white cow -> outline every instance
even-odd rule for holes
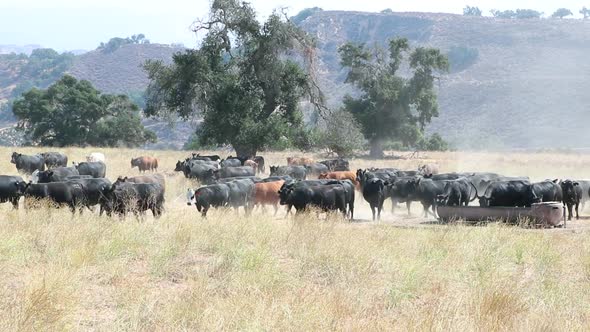
[[[86,158],[87,162],[101,162],[105,163],[105,156],[103,153],[97,152],[92,152],[94,153],[90,153]]]

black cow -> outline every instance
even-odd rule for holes
[[[424,217],[427,217],[429,213],[437,219],[437,197],[444,193],[445,186],[448,180],[435,180],[418,177],[408,182],[409,195],[415,200],[422,203],[424,211]],[[432,212],[428,211],[432,207]]]
[[[414,187],[410,184],[417,179],[413,176],[411,177],[396,177],[391,181],[389,183],[389,188],[388,192],[392,202],[392,214],[394,211],[395,206],[399,203],[406,203],[408,215],[411,215],[411,203],[416,199],[411,196],[411,191]]]
[[[479,196],[480,206],[485,207],[503,206],[510,207],[529,207],[533,204],[541,201],[536,195],[531,184],[526,181],[516,181],[504,181],[494,182],[489,185],[484,195],[483,196]]]
[[[76,183],[81,184],[84,192],[83,203],[86,207],[90,208],[96,205],[101,204],[100,215],[102,215],[104,211],[104,205],[100,202],[106,198],[107,193],[108,189],[112,187],[111,181],[105,178],[94,178],[90,177],[86,178],[82,178],[68,177],[67,182]]]
[[[197,153],[198,154],[193,153],[192,155],[192,159],[198,159],[202,158],[201,160],[219,161],[221,159],[219,155],[206,155],[204,156]]]
[[[547,180],[542,182],[534,183],[532,185],[536,196],[543,202],[561,202],[563,199],[563,194],[562,187],[558,184],[558,180],[551,181]]]
[[[350,220],[354,220],[354,213],[355,193],[356,189],[354,184],[349,180],[333,180],[327,182],[326,185],[330,185],[339,184],[343,186],[345,190],[346,196],[346,203],[348,206],[348,212]]]
[[[229,189],[229,205],[235,209],[237,213],[240,207],[244,207],[247,216],[249,215],[253,206],[253,202],[255,189],[255,185],[253,181],[249,179],[240,179],[232,181],[225,182]]]
[[[130,212],[134,213],[137,217],[144,214],[146,210],[151,210],[154,217],[158,218],[162,215],[165,201],[164,194],[164,188],[158,183],[137,183],[116,181],[111,187],[104,190],[105,194],[105,198],[101,200],[101,209],[107,212],[110,217],[112,212],[116,213],[121,217],[125,217]]]
[[[306,180],[307,174],[305,166],[270,166],[270,176],[278,176],[287,175],[297,180]]]
[[[43,158],[45,164],[48,169],[56,167],[67,167],[68,159],[68,157],[64,154],[57,152],[45,152],[40,154]]]
[[[214,175],[216,179],[225,178],[236,177],[251,176],[255,176],[255,171],[252,167],[248,166],[238,166],[236,167],[224,167],[220,169],[214,171]]]
[[[311,175],[316,177],[323,173],[328,173],[329,169],[325,164],[321,163],[312,163],[314,164],[302,166],[306,168],[306,171],[307,175]]]
[[[563,203],[567,206],[568,212],[568,220],[571,220],[573,216],[573,209],[575,206],[576,219],[579,219],[579,207],[583,194],[583,189],[577,181],[569,180],[565,180],[560,183],[561,189],[562,187]]]
[[[327,167],[329,171],[350,171],[349,161],[346,160],[341,158],[337,159],[321,161],[319,162]]]
[[[10,202],[13,206],[13,208],[18,209],[18,203],[20,198],[24,193],[26,189],[26,184],[20,176],[14,176],[0,175],[0,203]]]
[[[78,171],[80,175],[89,175],[95,178],[105,178],[106,174],[106,163],[100,162],[80,162],[79,164],[73,163],[74,166]]]
[[[19,173],[32,174],[36,170],[42,171],[45,170],[45,161],[41,155],[34,155],[30,156],[21,154],[13,151],[11,158],[11,163],[15,164],[16,167]]]
[[[216,178],[215,183],[225,183],[238,180],[248,180],[252,182],[253,183],[261,182],[263,180],[258,177],[254,176],[245,176],[243,177],[237,177],[223,178],[217,179]]]
[[[195,205],[204,218],[211,206],[217,208],[226,206],[229,202],[230,196],[230,190],[227,184],[223,183],[200,187],[195,191],[190,188],[187,192],[187,204],[189,207],[194,199]]]
[[[471,201],[477,196],[477,191],[474,185],[466,178],[461,178],[456,180],[448,181],[445,185],[443,194],[437,195],[438,204],[445,206],[468,206]]]
[[[388,182],[378,177],[372,172],[363,171],[359,174],[360,169],[357,172],[357,180],[360,184],[364,199],[368,202],[371,208],[372,214],[372,219],[375,220],[377,211],[377,218],[380,219],[381,210],[382,210],[384,201],[387,196],[386,191],[386,185]]]
[[[222,168],[229,167],[239,167],[243,165],[243,161],[240,161],[242,160],[236,158],[232,158],[228,157],[227,159],[221,161],[220,164]]]
[[[495,182],[520,181],[530,183],[529,177],[513,177],[505,176],[494,173],[474,173],[470,175],[465,176],[473,183],[476,188],[479,195],[482,195],[486,190],[489,185]]]
[[[74,214],[76,208],[82,208],[84,205],[84,199],[85,195],[83,185],[79,183],[63,182],[53,182],[51,183],[42,183],[36,184],[32,183],[28,183],[24,192],[25,200],[25,206],[30,205],[26,202],[32,199],[37,200],[44,199],[48,199],[59,206],[67,205]]]
[[[308,206],[314,206],[319,208],[326,212],[336,210],[340,210],[343,215],[346,216],[346,190],[342,184],[335,184],[331,185],[323,184],[313,186],[305,185],[300,182],[293,186],[284,186],[279,190],[280,204],[282,205],[295,206],[297,213],[307,210]]]
[[[39,171],[37,174],[37,183],[61,182],[65,181],[68,177],[73,176],[78,176],[80,175],[78,171],[75,167],[59,167],[51,169],[44,171]]]

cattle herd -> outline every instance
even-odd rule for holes
[[[289,214],[293,206],[298,214],[314,206],[318,212],[339,211],[343,216],[353,219],[356,191],[360,193],[371,208],[373,220],[380,218],[385,200],[391,200],[392,212],[399,203],[405,203],[409,214],[412,202],[421,202],[425,216],[437,217],[437,206],[467,206],[477,200],[480,207],[528,207],[535,203],[560,201],[567,206],[570,220],[574,211],[579,219],[579,209],[590,197],[590,181],[558,179],[533,183],[526,177],[509,177],[494,173],[439,173],[437,165],[431,164],[424,165],[415,170],[402,170],[394,168],[373,168],[351,171],[348,160],[336,159],[316,162],[310,158],[288,157],[286,166],[269,166],[270,175],[265,178],[259,177],[267,171],[263,156],[221,158],[217,155],[202,155],[194,153],[189,157],[176,163],[175,171],[183,173],[186,178],[197,180],[202,186],[187,191],[187,205],[193,205],[205,218],[210,208],[233,207],[237,212],[241,206],[247,215],[258,206],[262,209],[273,205],[275,215],[280,205],[286,206]],[[0,202],[9,202],[18,209],[20,197],[25,197],[25,207],[33,207],[41,200],[48,200],[52,205],[69,207],[72,212],[100,207],[100,214],[124,216],[130,213],[140,216],[150,209],[155,218],[161,216],[164,210],[165,177],[157,172],[159,159],[151,157],[131,158],[131,167],[138,167],[139,171],[153,173],[130,177],[119,177],[113,182],[106,178],[106,159],[102,153],[93,153],[87,156],[85,161],[68,166],[68,156],[57,152],[48,152],[35,155],[25,155],[13,152],[11,161],[20,173],[31,176],[28,182],[19,176],[0,176]]]

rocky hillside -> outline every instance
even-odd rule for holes
[[[335,11],[319,11],[302,20],[300,25],[318,39],[320,49],[321,71],[332,102],[337,104],[343,94],[352,90],[341,86],[345,73],[339,68],[337,47],[348,40],[373,44],[384,44],[389,37],[404,36],[416,44],[441,48],[447,51],[456,50],[471,51],[471,61],[457,63],[452,73],[440,79],[439,87],[441,116],[432,123],[429,130],[439,132],[459,148],[519,148],[562,147],[573,148],[590,146],[590,132],[583,127],[590,122],[590,75],[590,43],[590,21],[549,19],[511,20],[443,14],[407,13],[393,13],[385,14]]]

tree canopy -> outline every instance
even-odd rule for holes
[[[512,19],[525,19],[540,18],[544,13],[531,9],[517,9],[516,11],[512,10],[504,10],[504,11],[493,9],[489,11],[493,16],[497,18]]]
[[[572,11],[566,8],[559,8],[553,13],[551,17],[554,18],[564,18],[564,17],[573,15]]]
[[[482,16],[482,12],[480,8],[475,6],[467,6],[463,8],[463,15],[468,16]]]
[[[156,137],[154,133],[144,128],[139,115],[139,108],[134,104],[130,102],[127,96],[102,94],[92,86],[90,82],[83,80],[79,81],[69,75],[65,75],[58,81],[45,90],[34,88],[27,92],[14,102],[13,111],[18,120],[18,128],[24,132],[32,144],[51,146],[83,146],[87,145],[98,146],[128,146],[132,147],[155,141]]]
[[[255,13],[249,3],[235,0],[214,0],[211,5],[209,17],[195,24],[194,31],[206,33],[199,48],[175,54],[171,66],[159,61],[150,61],[145,64],[150,80],[147,92],[146,114],[152,116],[167,112],[176,113],[185,119],[197,114],[204,119],[197,133],[202,144],[231,144],[239,156],[249,156],[266,147],[269,142],[277,141],[284,137],[293,138],[303,134],[303,116],[298,106],[301,99],[305,97],[320,108],[322,104],[322,96],[313,79],[313,65],[314,43],[308,35],[279,13],[275,12],[263,23],[257,21]]]
[[[434,83],[437,74],[449,71],[448,58],[437,49],[421,47],[411,48],[407,39],[403,38],[390,39],[388,52],[381,49],[369,49],[363,45],[348,43],[339,48],[342,66],[349,70],[345,82],[355,85],[361,92],[359,97],[346,96],[344,100],[344,109],[352,113],[361,125],[366,139],[371,142],[371,156],[380,157],[383,153],[382,144],[385,139],[397,139],[403,141],[405,145],[413,145],[421,138],[425,125],[438,115],[438,106]],[[408,79],[399,72],[402,66],[408,66],[411,75]]]
[[[582,14],[584,19],[588,19],[586,18],[590,17],[590,9],[589,9],[584,6],[582,9],[580,9],[579,13]]]
[[[115,51],[119,48],[124,45],[131,44],[148,44],[151,42],[145,38],[145,35],[140,33],[141,34],[134,35],[125,38],[117,37],[112,38],[106,43],[101,42],[97,49],[105,53],[111,53]]]

